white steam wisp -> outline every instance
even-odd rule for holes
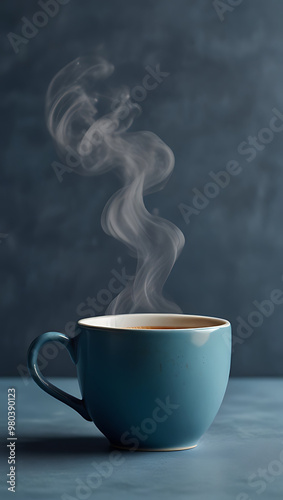
[[[105,232],[125,244],[137,261],[136,273],[119,295],[113,300],[107,310],[108,314],[140,312],[180,312],[179,306],[164,297],[163,287],[184,244],[184,234],[172,223],[148,212],[144,204],[144,195],[154,192],[162,188],[172,172],[174,165],[174,156],[170,148],[156,135],[148,131],[127,132],[136,115],[140,113],[140,107],[132,102],[128,90],[124,88],[115,91],[107,88],[108,79],[114,70],[113,66],[103,59],[97,58],[79,58],[69,64],[58,73],[49,85],[46,101],[47,125],[61,155],[72,152],[79,160],[79,169],[83,175],[101,174],[113,168],[122,178],[122,186],[109,200],[102,213],[102,226]]]

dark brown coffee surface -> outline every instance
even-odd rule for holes
[[[153,330],[158,329],[183,329],[188,327],[180,326],[134,326],[132,327],[126,327],[129,329],[149,329]]]

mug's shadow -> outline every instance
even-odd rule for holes
[[[108,441],[104,436],[94,436],[90,437],[80,436],[61,436],[39,437],[30,436],[19,437],[17,442],[17,452],[23,456],[31,454],[34,455],[80,455],[109,455],[110,452],[116,449]]]

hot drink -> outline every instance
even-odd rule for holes
[[[92,421],[108,439],[113,446],[135,450],[178,450],[196,447],[199,439],[212,422],[221,404],[227,385],[230,367],[231,345],[231,327],[228,321],[218,318],[177,314],[158,314],[145,314],[113,315],[80,319],[75,337],[70,338],[63,333],[48,332],[34,340],[29,350],[28,364],[31,375],[37,384],[45,391],[74,409],[87,420]],[[42,345],[54,341],[61,342],[68,350],[76,367],[83,398],[79,399],[54,386],[40,372],[37,359]],[[148,431],[143,439],[137,438],[132,429],[139,429],[140,424]],[[131,333],[129,329],[138,330]]]
[[[183,329],[187,327],[179,326],[133,326],[131,327],[127,327],[127,329],[141,329],[158,330],[162,330],[166,329],[170,330],[174,329]]]

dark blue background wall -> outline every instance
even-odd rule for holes
[[[280,0],[244,0],[230,8],[220,14],[211,0],[192,2],[181,0],[70,1],[58,8],[58,12],[36,34],[23,32],[23,18],[44,22],[37,14],[41,9],[39,2],[1,1],[1,148],[0,217],[1,303],[0,369],[2,375],[12,375],[24,371],[27,347],[34,337],[48,330],[70,331],[75,320],[88,314],[87,298],[95,298],[99,305],[102,289],[107,289],[113,270],[133,270],[133,262],[121,246],[103,233],[100,224],[100,215],[106,202],[119,184],[112,173],[99,177],[82,177],[75,172],[65,173],[60,183],[51,164],[58,158],[44,121],[44,100],[48,84],[58,70],[76,57],[97,50],[117,67],[121,80],[132,89],[143,82],[147,65],[170,74],[140,102],[143,112],[134,125],[136,129],[150,130],[158,134],[173,150],[176,158],[175,170],[164,190],[147,198],[147,206],[177,224],[185,234],[186,246],[167,283],[166,292],[188,313],[222,316],[231,320],[235,334],[232,375],[283,375],[282,347],[283,233],[282,229],[283,191],[282,155],[283,149],[283,36],[282,26],[283,4]],[[60,352],[60,356],[46,364],[48,373],[65,375],[74,373],[66,354]],[[225,175],[226,187],[209,186],[214,174],[232,166],[236,175]],[[194,187],[211,197],[198,206],[194,199]],[[253,313],[265,299],[265,315]],[[186,222],[180,211],[180,203],[187,214]],[[22,36],[28,34],[30,38],[19,39],[9,33]],[[195,209],[188,221],[188,207]]]

